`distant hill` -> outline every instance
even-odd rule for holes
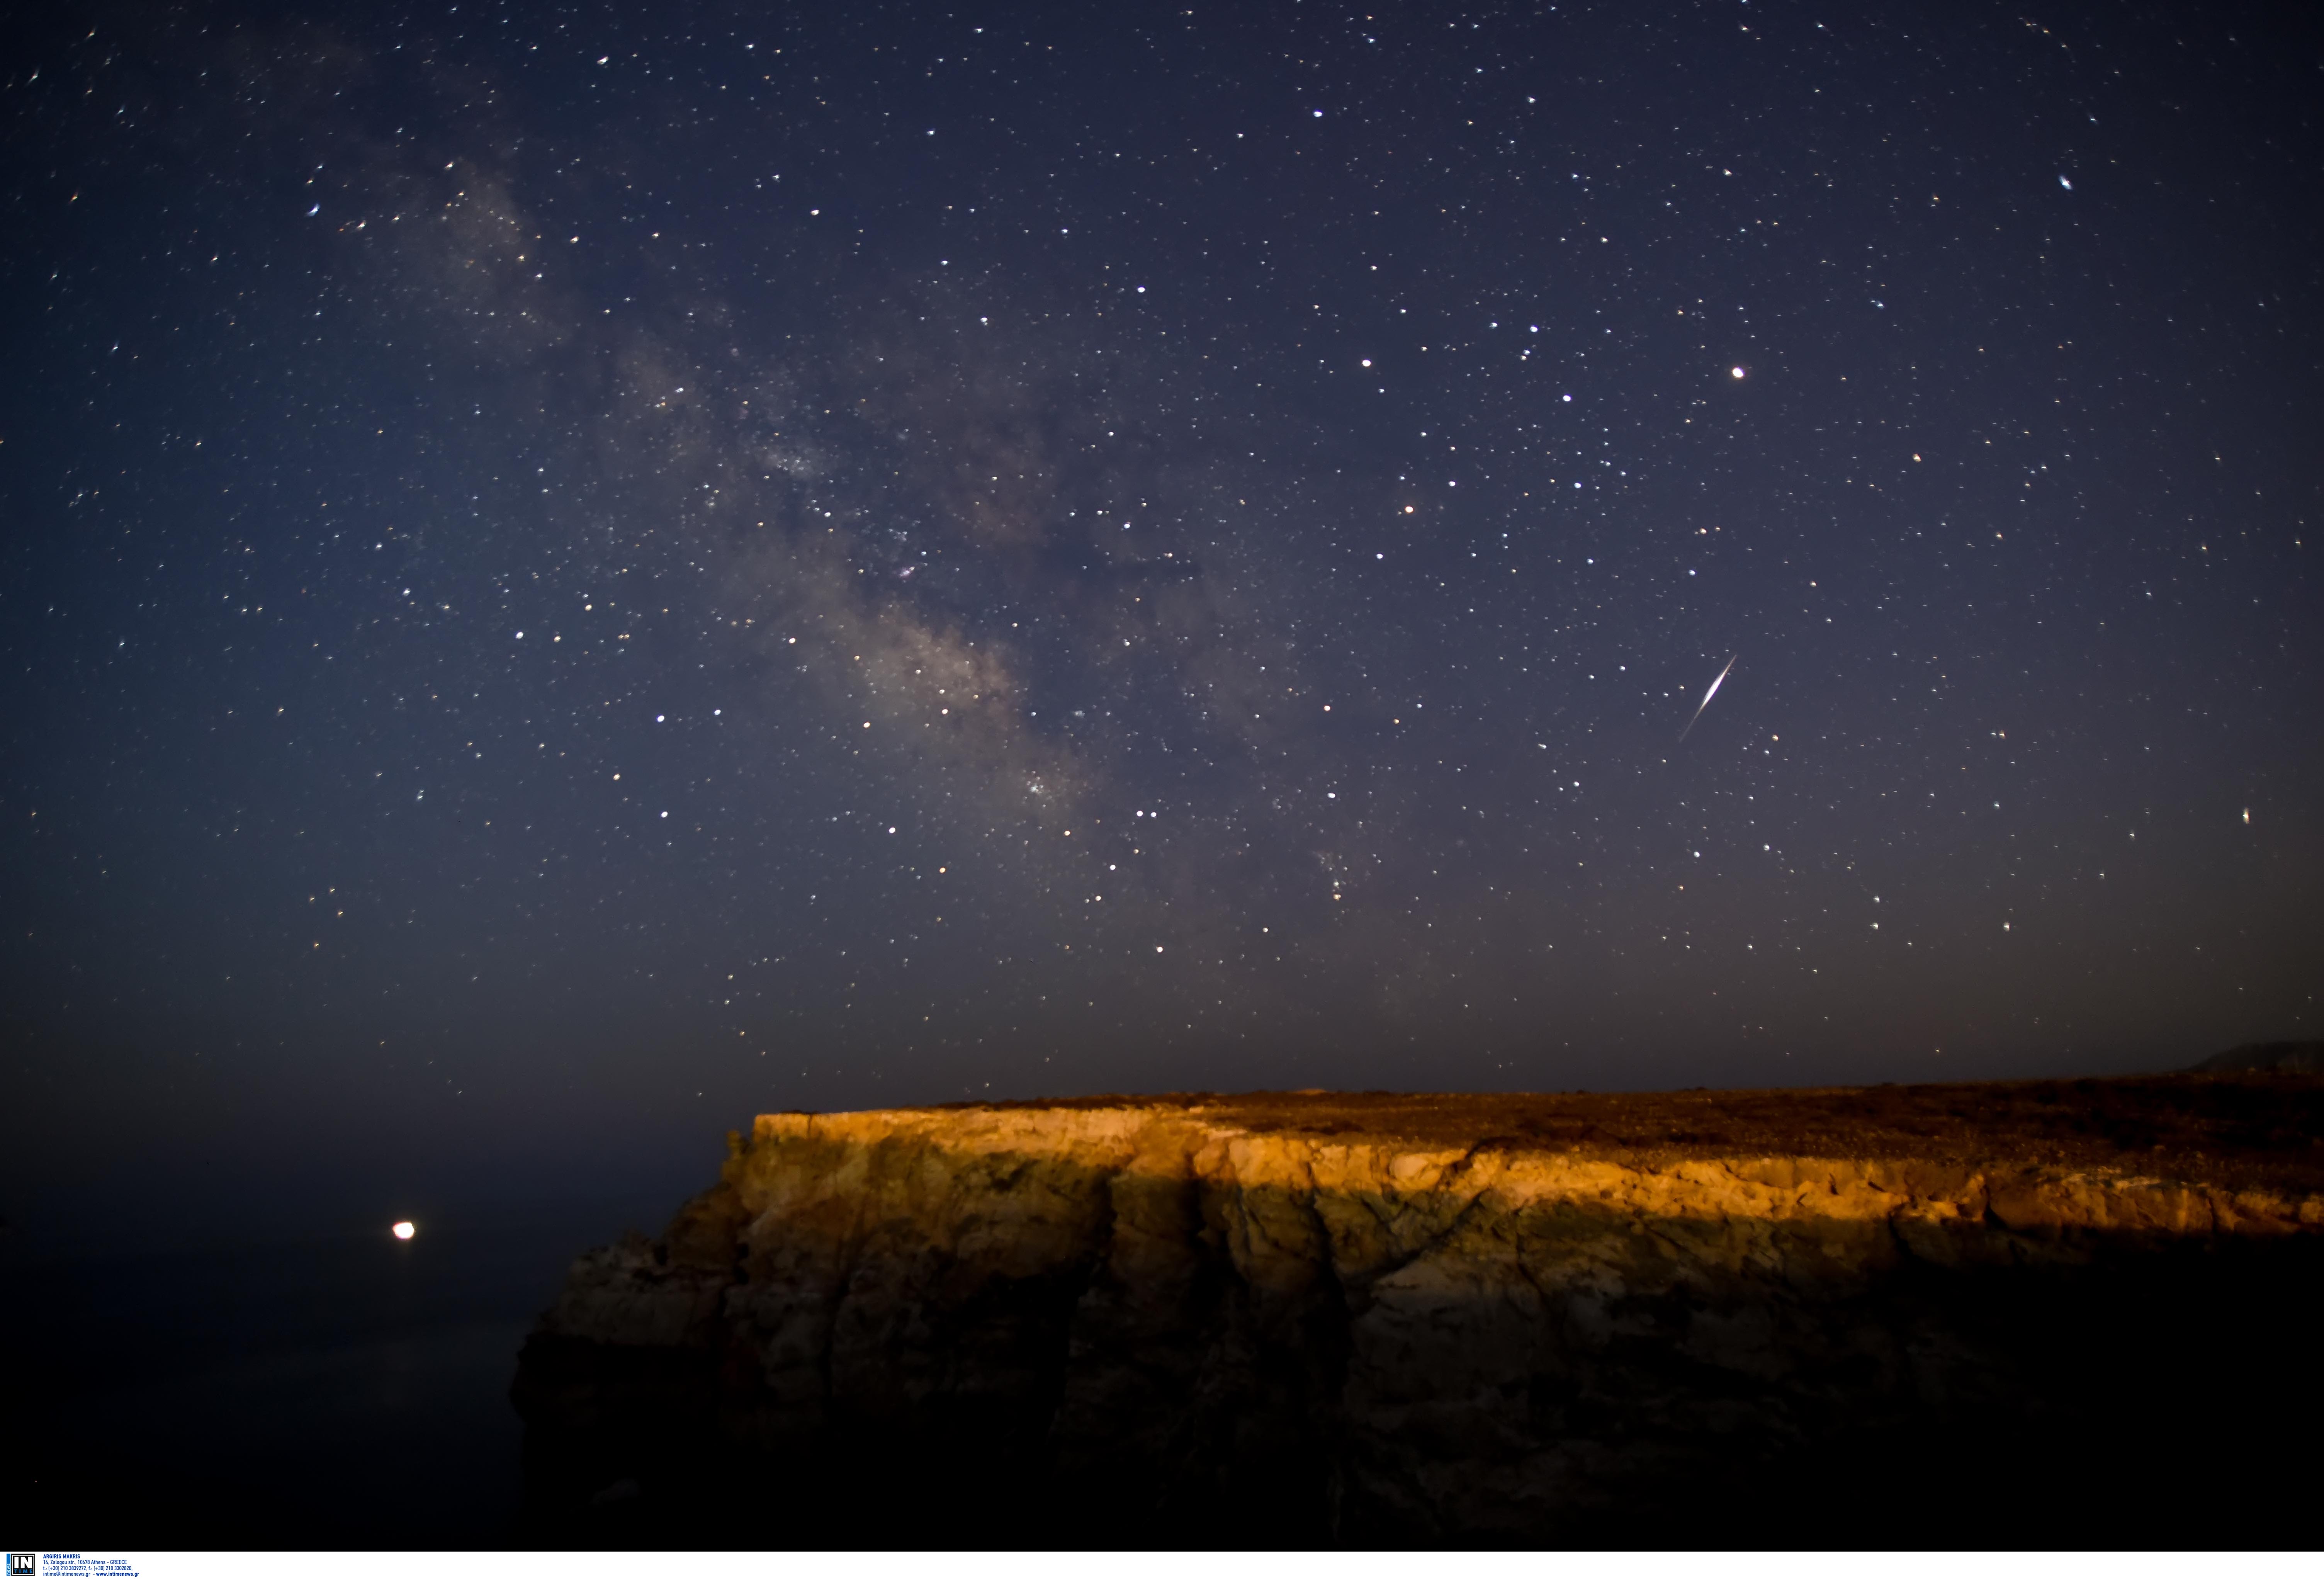
[[[2192,1066],[2190,1073],[2273,1072],[2311,1075],[2324,1072],[2324,1040],[2258,1042],[2241,1044]]]

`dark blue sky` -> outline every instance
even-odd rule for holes
[[[18,1161],[36,1182],[109,1146],[265,1176],[332,1157],[484,1179],[675,1149],[691,1167],[750,1112],[1126,1089],[1326,1085],[1497,1088],[1900,1080],[2172,1065],[2251,1036],[2315,1035],[2324,612],[2319,587],[2319,32],[2301,8],[1725,5],[1646,6],[119,7],[14,19],[5,56],[0,591],[7,1106],[47,1136]]]

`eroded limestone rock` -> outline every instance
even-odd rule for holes
[[[733,1139],[719,1184],[686,1206],[662,1239],[586,1254],[527,1348],[515,1398],[538,1433],[621,1429],[795,1456],[904,1442],[1019,1465],[1019,1483],[1166,1528],[1174,1510],[1276,1509],[1296,1528],[1428,1539],[1550,1534],[1594,1510],[1659,1506],[1695,1477],[1891,1426],[1904,1432],[1969,1412],[2036,1419],[2060,1397],[2072,1322],[2125,1291],[2203,1277],[2223,1248],[2285,1245],[2285,1278],[2312,1279],[2324,1228],[2324,1159],[2282,1143],[2256,1148],[2164,1113],[2154,1132],[2059,1146],[2031,1120],[1914,1127],[1889,1112],[1860,1119],[1858,1146],[1754,1151],[1750,1122],[1656,1122],[1679,1098],[1268,1098],[770,1114]],[[1794,1103],[1844,1136],[1847,1093],[1754,1096]],[[2314,1134],[2315,1085],[2277,1085],[2297,1137]],[[1923,1088],[1957,1118],[1965,1087]]]

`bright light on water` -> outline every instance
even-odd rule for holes
[[[410,1241],[414,1237],[416,1231],[414,1223],[409,1221],[399,1221],[392,1225],[392,1232],[394,1237],[400,1241]]]

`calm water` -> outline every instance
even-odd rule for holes
[[[576,1252],[647,1216],[598,1202],[486,1222],[430,1222],[410,1245],[376,1230],[227,1248],[113,1255],[11,1257],[1,1333],[7,1344],[10,1433],[5,1500],[23,1539],[49,1547],[221,1546],[480,1546],[519,1540],[521,1426],[506,1399],[519,1346]]]

